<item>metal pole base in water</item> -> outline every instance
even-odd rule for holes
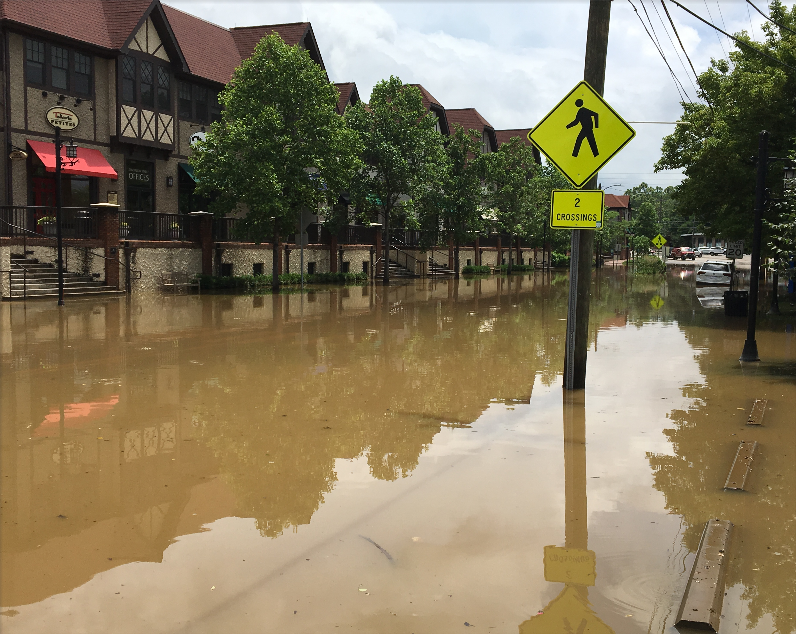
[[[754,339],[745,340],[743,351],[739,361],[744,362],[756,362],[760,361],[756,340]]]

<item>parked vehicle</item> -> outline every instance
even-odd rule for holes
[[[684,260],[689,259],[694,260],[697,256],[695,251],[690,247],[674,247],[668,256],[671,258]]]
[[[726,251],[723,247],[719,246],[704,246],[698,248],[698,253],[702,255],[725,255]]]
[[[729,262],[713,260],[708,260],[702,264],[697,273],[696,280],[697,284],[714,284],[729,285],[732,278],[732,271]]]

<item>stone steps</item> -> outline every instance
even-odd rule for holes
[[[11,255],[10,294],[9,300],[17,300],[47,298],[58,298],[58,273],[56,267],[52,264],[39,262],[35,259],[31,259],[18,255]],[[84,296],[119,295],[124,293],[115,288],[106,285],[100,280],[93,277],[64,271],[63,276],[63,290],[64,296]]]

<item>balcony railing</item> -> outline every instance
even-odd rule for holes
[[[56,236],[56,208],[45,206],[1,206],[0,211],[0,237],[23,237],[32,238],[39,237],[47,238]],[[63,207],[62,212],[62,237],[69,239],[98,239],[98,232],[97,211],[89,207]]]
[[[177,241],[198,241],[198,233],[195,226],[194,217],[182,214],[168,214],[147,212],[125,211],[119,211],[119,237],[124,240]]]

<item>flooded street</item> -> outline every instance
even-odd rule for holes
[[[734,523],[720,632],[796,632],[796,337],[792,318],[761,318],[758,323],[759,366],[740,368],[747,320],[730,317],[696,291],[693,270],[674,266],[663,283],[608,269],[598,271],[592,298],[587,390],[567,397],[561,389],[568,277],[563,273],[328,289],[276,296],[160,295],[69,302],[60,315],[53,302],[0,304],[0,428],[2,443],[2,559],[0,627],[4,633],[291,633],[348,631],[382,633],[676,633],[673,626],[706,520],[717,517]],[[741,439],[760,443],[745,492],[722,489]],[[769,399],[762,427],[745,425],[754,399]],[[562,555],[584,552],[565,586]]]

